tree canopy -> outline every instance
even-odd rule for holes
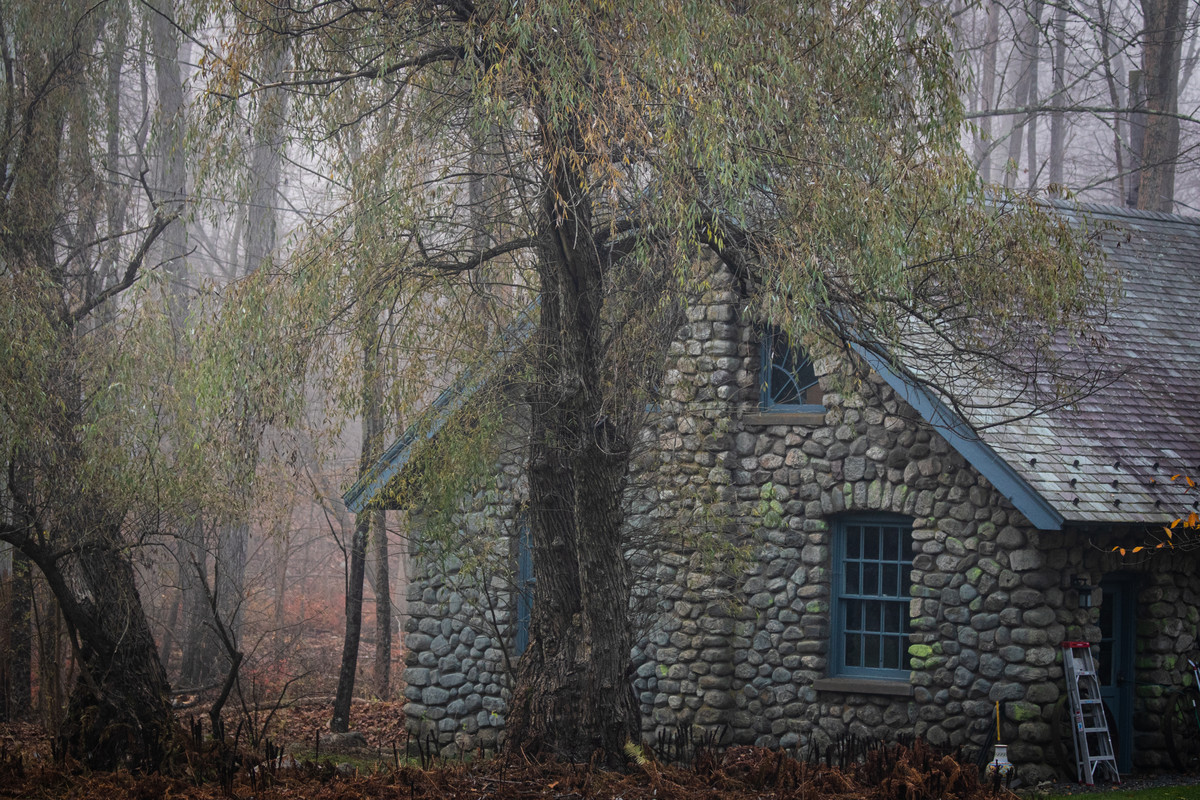
[[[510,717],[510,746],[587,758],[597,749],[616,759],[634,732],[635,707],[625,673],[630,634],[621,496],[635,442],[683,306],[711,279],[710,258],[719,259],[738,282],[745,316],[838,347],[856,343],[900,357],[952,404],[979,383],[1037,387],[1041,404],[1069,402],[1082,376],[1055,354],[1055,337],[1084,333],[1112,291],[1085,236],[1032,199],[983,185],[960,147],[961,87],[945,10],[914,0],[851,0],[810,6],[785,2],[504,0],[195,4],[179,15],[167,0],[143,4],[66,2],[54,15],[25,2],[0,8],[0,439],[6,471],[0,537],[28,554],[52,587],[85,664],[63,740],[98,766],[163,759],[170,717],[166,680],[137,597],[129,546],[176,534],[201,516],[245,522],[265,428],[295,417],[314,382],[356,410],[385,364],[395,372],[387,400],[408,415],[466,364],[511,346],[503,332],[527,308],[538,320],[516,380],[530,416],[526,454],[537,601]],[[213,224],[247,275],[231,283],[182,280],[190,246],[182,224],[207,195],[246,204],[231,231]],[[275,188],[285,155],[320,207],[286,245],[276,230]],[[189,36],[203,101],[187,109],[177,44]],[[140,43],[159,60],[153,96]]]
[[[530,648],[521,662],[510,725],[512,746],[586,756],[598,748],[614,756],[633,732],[634,706],[623,671],[629,647],[628,571],[623,562],[620,496],[634,437],[680,307],[707,279],[699,253],[713,251],[739,279],[749,317],[772,321],[794,334],[900,352],[953,402],[962,380],[1026,380],[1032,364],[1042,365],[1043,402],[1061,402],[1075,390],[1069,368],[1052,357],[1053,336],[1087,329],[1089,314],[1104,310],[1111,288],[1093,264],[1088,239],[1028,198],[989,193],[958,146],[962,107],[948,20],[942,8],[917,2],[852,0],[812,7],[783,2],[453,2],[282,6],[264,2],[239,3],[234,31],[206,60],[209,95],[217,118],[283,91],[290,93],[290,133],[343,187],[344,204],[321,222],[285,275],[341,289],[321,309],[365,308],[356,318],[373,321],[380,305],[416,309],[403,323],[433,358],[412,357],[409,385],[422,387],[488,344],[532,296],[540,301],[524,397],[531,409],[528,456],[536,597]],[[453,309],[473,309],[458,327],[436,323]]]

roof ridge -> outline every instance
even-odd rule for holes
[[[1049,198],[1044,201],[1055,209],[1069,211],[1082,211],[1095,214],[1189,224],[1200,225],[1200,217],[1146,210],[1092,202],[1087,202],[1057,198]]]

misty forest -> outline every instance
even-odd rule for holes
[[[394,767],[432,754],[406,724],[405,644],[408,603],[432,601],[410,587],[418,551],[484,574],[496,551],[463,541],[464,498],[500,491],[492,467],[511,450],[527,463],[528,647],[503,654],[507,731],[492,750],[526,764],[546,758],[647,771],[627,656],[635,640],[625,491],[664,396],[671,341],[717,263],[741,291],[741,314],[833,353],[858,348],[930,359],[922,379],[954,409],[971,369],[1011,377],[1037,356],[1055,408],[1095,390],[1095,381],[1047,355],[1056,336],[1086,339],[1121,291],[1089,236],[1047,209],[1076,202],[1200,216],[1200,5],[1182,0],[729,2],[721,0],[371,0],[364,2],[157,0],[21,0],[0,4],[0,785],[35,774],[26,748],[42,748],[42,770],[134,771],[247,797],[277,745],[336,749],[339,734]],[[692,484],[696,542],[714,571],[739,569],[738,548],[711,541],[725,507],[713,486]],[[356,514],[343,496],[371,478],[395,441],[426,442],[408,470]],[[505,597],[518,581],[516,568],[483,580]],[[432,419],[428,411],[467,393],[471,401]],[[544,782],[578,780],[547,765]]]

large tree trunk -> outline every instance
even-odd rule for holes
[[[1173,209],[1174,182],[1179,148],[1180,122],[1177,116],[1180,60],[1186,20],[1187,0],[1141,0],[1144,15],[1142,77],[1145,94],[1146,117],[1137,208],[1170,213]]]
[[[1121,61],[1112,57],[1111,50],[1111,6],[1106,7],[1103,0],[1097,0],[1097,14],[1103,70],[1109,95],[1109,101],[1113,108],[1119,108],[1122,101],[1117,86],[1121,79]],[[1125,143],[1122,133],[1123,116],[1118,113],[1113,120],[1113,148],[1116,179],[1116,195],[1119,203],[1126,203],[1127,196],[1125,166],[1125,154],[1129,146]]]
[[[392,631],[390,558],[384,510],[369,512],[371,530],[369,536],[375,553],[375,636],[376,644],[373,682],[376,695],[383,699],[390,695],[390,685],[392,650]]]
[[[1032,108],[1037,95],[1037,77],[1039,56],[1041,0],[1032,4],[1017,34],[1016,48],[1021,54],[1021,70],[1014,89],[1014,105]],[[1030,137],[1036,137],[1036,112],[1031,112],[1015,117],[1009,136],[1007,163],[1004,184],[1008,189],[1015,186],[1020,163],[1026,125],[1030,124]],[[1036,164],[1026,163],[1031,177],[1036,171]],[[1035,155],[1035,144],[1030,150],[1030,155]]]
[[[346,624],[339,678],[330,728],[335,732],[346,732],[349,727],[349,715],[356,675],[360,641],[366,554],[371,527],[372,512],[365,511],[358,514],[351,543],[346,588]],[[378,406],[380,401],[376,395],[378,364],[378,340],[373,337],[364,347],[363,378],[363,430],[360,460],[360,475],[364,475],[372,466],[377,455],[380,436]]]
[[[239,422],[237,441],[239,463],[237,472],[232,478],[239,496],[239,509],[233,518],[224,520],[219,527],[216,556],[215,585],[218,615],[235,648],[239,650],[245,597],[245,575],[251,535],[249,512],[253,497],[259,449],[265,425],[245,398],[241,398],[235,413]],[[277,243],[276,208],[279,200],[284,148],[283,128],[288,96],[280,87],[264,90],[261,95],[254,121],[248,179],[250,187],[244,233],[244,275],[253,275],[273,256]],[[284,44],[274,41],[275,56],[265,77],[272,82],[282,80],[287,66],[287,50]],[[223,653],[224,663],[229,666],[227,647]]]
[[[1028,98],[1026,103],[1029,108],[1036,109],[1040,107],[1039,76],[1041,55],[1040,48],[1042,35],[1041,18],[1043,5],[1042,0],[1034,0],[1032,7],[1034,34],[1031,41],[1030,65],[1031,73],[1029,80]],[[1036,110],[1031,112],[1028,124],[1027,145],[1027,190],[1031,193],[1036,189],[1041,169],[1041,165],[1038,156],[1038,114]]]
[[[219,678],[220,647],[208,598],[210,592],[207,554],[202,542],[204,534],[202,523],[194,522],[185,526],[183,532],[177,542],[178,573],[181,590],[181,609],[183,616],[183,638],[179,680],[182,686],[191,689],[198,689],[216,684]]]
[[[80,675],[70,695],[66,717],[56,736],[60,750],[94,769],[110,770],[119,766],[157,768],[161,765],[170,745],[173,717],[168,697],[170,687],[136,589],[134,571],[122,548],[118,527],[110,524],[107,531],[89,537],[77,553],[55,557],[45,548],[33,545],[31,556],[43,574],[62,611],[70,635],[78,650]]]
[[[163,123],[157,156],[158,165],[156,178],[159,200],[181,203],[185,201],[187,181],[184,100],[179,53],[179,30],[175,24],[174,0],[153,0],[149,23],[152,36],[159,113]],[[188,308],[186,222],[177,219],[163,232],[163,262],[171,283],[167,289],[172,334],[177,348],[182,344],[183,326]]]
[[[240,644],[245,594],[245,578],[251,525],[244,518],[221,525],[218,534],[216,558],[216,573],[214,577],[216,608],[220,623],[225,629],[236,649],[240,650]],[[254,477],[254,467],[257,461],[258,436],[241,437],[238,445],[242,450],[242,456],[249,460],[250,464],[239,479],[242,483],[240,504],[247,514]],[[227,669],[231,657],[227,649],[222,652],[222,664]]]
[[[1067,41],[1066,23],[1067,11],[1066,6],[1055,6],[1053,13],[1053,61],[1052,84],[1053,89],[1051,104],[1054,109],[1051,116],[1049,167],[1049,183],[1054,186],[1062,186],[1064,179],[1065,141],[1066,126],[1064,113],[1066,84],[1065,72]]]
[[[584,197],[566,209],[554,206],[554,196],[573,197],[569,169],[561,164],[555,191],[546,191],[545,223],[539,257],[541,311],[535,339],[535,380],[529,391],[532,413],[529,460],[531,540],[535,583],[529,646],[519,662],[508,726],[508,747],[514,751],[586,761],[598,752],[611,762],[621,762],[622,747],[636,736],[637,710],[628,674],[632,637],[628,611],[630,580],[621,545],[622,512],[621,497],[629,459],[627,441],[604,412],[602,332],[603,286],[599,253],[592,240],[590,210]]]
[[[365,556],[369,531],[369,513],[363,513],[358,516],[351,542],[346,589],[346,622],[341,663],[330,728],[334,732],[345,732],[349,730],[349,715],[356,677],[358,653],[361,635],[361,626]]]
[[[6,563],[0,566],[0,581],[7,584],[7,606],[4,610],[8,625],[1,669],[3,678],[0,682],[0,721],[15,721],[24,717],[31,709],[32,645],[31,623],[33,589],[29,559],[21,552],[6,545],[8,552],[3,559]]]
[[[386,527],[386,512],[381,509],[366,511],[369,525],[368,540],[374,556],[375,627],[374,692],[379,698],[386,698],[390,691],[392,648],[392,604],[389,545]],[[368,451],[364,445],[364,454],[370,462],[368,469],[382,453],[385,429],[383,407],[384,398],[379,343],[383,327],[368,346],[365,366],[368,371],[364,378],[364,424],[370,438]]]
[[[168,680],[136,587],[136,579],[123,529],[124,512],[110,508],[106,496],[74,481],[84,471],[77,433],[83,426],[82,389],[76,366],[81,362],[74,333],[66,333],[61,367],[47,386],[58,400],[58,413],[46,419],[46,430],[53,438],[53,460],[20,454],[10,470],[10,487],[23,487],[14,499],[14,523],[0,531],[4,539],[23,551],[42,573],[62,615],[75,654],[78,674],[56,737],[59,751],[94,769],[110,770],[119,766],[154,769],[160,767],[169,749],[173,723]],[[39,507],[32,504],[39,477],[48,473],[45,483],[60,482],[50,500]]]
[[[999,3],[994,0],[988,5],[986,32],[980,90],[981,110],[988,111],[995,107],[995,86],[998,42],[999,38]],[[994,121],[990,115],[984,115],[979,122],[979,133],[976,143],[975,161],[979,168],[982,180],[986,183],[991,183],[992,150],[994,146],[992,125]]]
[[[285,658],[286,629],[286,604],[288,585],[288,568],[292,552],[292,542],[290,537],[285,534],[275,537],[275,557],[274,574],[275,582],[273,602],[273,648],[277,659]]]
[[[61,751],[96,769],[122,765],[158,767],[167,751],[172,723],[167,680],[136,589],[128,544],[122,537],[123,501],[98,475],[84,443],[94,418],[87,371],[95,365],[91,349],[116,332],[104,324],[103,304],[122,283],[103,285],[103,260],[93,251],[102,231],[95,205],[86,199],[97,187],[92,145],[100,132],[94,114],[119,101],[110,81],[107,93],[95,93],[86,76],[98,65],[97,46],[106,23],[124,24],[120,6],[62,2],[45,14],[45,37],[26,26],[5,31],[6,56],[21,65],[21,79],[9,82],[5,105],[21,143],[5,165],[8,189],[0,200],[0,258],[9,273],[26,277],[24,285],[42,291],[27,300],[32,313],[43,315],[44,329],[54,340],[46,351],[46,369],[28,389],[47,399],[37,418],[16,421],[26,435],[8,455],[10,519],[0,522],[0,537],[22,550],[42,572],[62,612],[76,651],[79,675],[57,736]],[[114,53],[107,66],[119,72],[121,53]],[[138,277],[138,260],[129,262],[129,281]],[[145,246],[161,232],[156,220]]]

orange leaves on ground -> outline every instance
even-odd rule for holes
[[[427,769],[410,766],[394,769],[388,766],[354,772],[353,768],[270,768],[265,762],[250,767],[258,776],[253,785],[247,780],[247,764],[240,766],[232,784],[196,784],[180,777],[136,776],[127,773],[74,775],[45,764],[27,769],[25,778],[0,784],[0,798],[36,796],[48,800],[126,800],[171,797],[180,800],[210,800],[253,796],[259,800],[364,800],[369,797],[384,800],[529,800],[582,797],[598,800],[758,800],[764,796],[782,800],[980,800],[998,796],[979,782],[977,769],[964,765],[918,741],[912,747],[889,745],[868,750],[862,761],[842,767],[796,760],[777,750],[737,746],[721,754],[703,750],[689,769],[649,761],[645,768],[623,773],[605,771],[578,764],[536,763],[517,758],[492,758],[469,763],[441,763]]]

